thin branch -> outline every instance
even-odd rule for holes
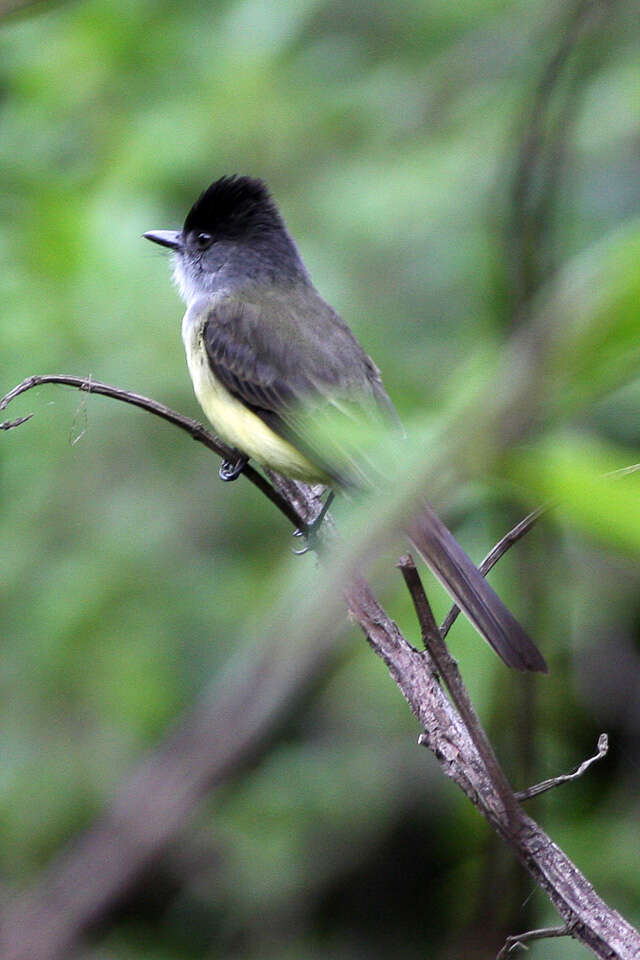
[[[554,500],[540,506],[526,516],[500,539],[483,559],[478,568],[485,577],[507,551],[530,531],[540,518],[559,505],[560,501]],[[440,635],[444,640],[460,613],[460,608],[454,604],[450,609],[440,627]],[[631,475],[640,471],[640,464],[633,464],[606,473],[602,476],[609,478],[622,477]]]
[[[0,423],[0,430],[8,431],[9,430],[19,426],[24,423],[28,421],[34,414],[30,414],[25,416],[18,418],[14,420],[7,420]]]
[[[548,779],[537,784],[523,791],[519,791],[515,795],[519,801],[525,801],[536,796],[565,783],[574,781],[582,776],[592,764],[606,756],[608,752],[609,743],[607,734],[603,732],[598,739],[597,746],[597,753],[581,763],[579,767],[571,774],[567,774]]]
[[[177,426],[222,458],[231,458],[233,454],[226,445],[212,434],[196,420],[183,416],[165,405],[140,394],[87,378],[55,374],[57,375],[35,375],[27,378],[6,394],[0,401],[0,411],[4,410],[11,401],[30,390],[44,384],[59,384],[73,387],[87,393],[93,393],[108,397],[136,406]],[[267,497],[294,526],[298,527],[304,520],[295,510],[251,464],[246,464],[242,474]],[[3,429],[9,429],[29,420],[33,413],[12,422]]]
[[[496,956],[496,960],[506,960],[508,954],[518,946],[522,946],[525,950],[525,942],[541,939],[563,937],[572,935],[571,926],[566,924],[561,926],[536,929],[517,935],[508,936],[502,948]]]
[[[553,507],[556,503],[549,503],[538,508],[526,516],[498,541],[485,557],[479,566],[479,571],[485,576],[510,548],[530,531],[537,521]],[[441,638],[445,638],[460,613],[459,607],[454,604],[449,611],[440,628]]]
[[[627,476],[640,471],[640,464],[636,463],[625,467],[614,470],[609,472],[604,475],[606,477]]]
[[[412,599],[422,634],[424,644],[445,684],[472,740],[484,762],[489,776],[501,796],[511,826],[515,830],[520,820],[521,812],[506,776],[500,765],[473,705],[459,670],[457,662],[451,655],[443,640],[413,558],[408,553],[400,559],[397,565],[402,574]],[[428,745],[419,737],[420,745]]]

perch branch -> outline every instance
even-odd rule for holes
[[[0,400],[0,411],[4,410],[11,401],[30,390],[44,384],[59,384],[72,387],[85,392],[109,397],[138,407],[173,424],[188,433],[193,439],[207,447],[219,456],[227,459],[233,456],[233,452],[196,420],[183,416],[165,405],[139,394],[91,379],[65,375],[34,375],[23,380]],[[299,526],[303,518],[295,511],[290,502],[279,494],[273,487],[251,464],[247,464],[243,471],[244,476],[266,496],[295,526]],[[7,421],[1,425],[3,429],[9,429],[28,421],[34,414],[30,414],[11,422]]]
[[[520,818],[520,811],[512,789],[501,767],[470,698],[456,662],[443,640],[413,558],[407,554],[401,558],[397,565],[400,569],[412,599],[417,618],[420,625],[424,644],[446,686],[472,740],[484,762],[489,776],[499,792],[512,827],[515,831]]]
[[[571,935],[603,960],[637,960],[640,955],[640,935],[622,916],[602,901],[581,872],[537,824],[523,812],[518,831],[513,832],[499,794],[468,732],[434,677],[424,654],[412,647],[382,610],[364,581],[358,580],[350,588],[350,609],[362,627],[372,648],[387,664],[389,671],[424,730],[421,740],[435,755],[444,774],[452,778],[492,826],[505,840],[536,882],[545,892],[570,928]]]

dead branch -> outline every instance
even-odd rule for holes
[[[32,414],[25,416],[17,418],[12,421],[8,420],[0,422],[0,430],[7,431],[11,429],[15,428],[26,422],[31,418]]]
[[[412,599],[417,618],[420,625],[424,644],[447,688],[470,737],[484,762],[488,773],[499,792],[513,829],[517,829],[520,818],[520,811],[512,789],[500,765],[473,705],[463,681],[457,663],[448,650],[442,638],[421,580],[413,559],[410,555],[404,555],[397,564],[400,569]]]
[[[453,779],[485,818],[508,844],[535,881],[550,899],[571,930],[571,935],[603,960],[637,960],[640,955],[640,934],[618,913],[604,903],[584,876],[566,855],[535,822],[523,813],[520,828],[513,834],[502,799],[464,725],[443,693],[429,666],[429,660],[406,641],[393,621],[389,621],[364,582],[360,580],[350,591],[351,609],[361,625],[372,648],[387,664],[389,671],[424,730],[420,739],[435,755],[444,773]]]

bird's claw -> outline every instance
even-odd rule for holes
[[[322,525],[323,521],[334,498],[333,491],[330,491],[317,517],[309,524],[294,531],[293,536],[306,538],[305,546],[298,550],[292,550],[293,554],[299,556],[303,555],[310,551],[316,549],[318,540],[318,533]]]
[[[299,549],[292,549],[292,553],[297,556],[301,556],[314,549],[317,542],[317,528],[314,522],[305,528],[301,528],[294,531],[293,536],[298,537],[305,537],[307,542]]]
[[[226,459],[222,461],[219,470],[219,475],[220,479],[226,482],[235,481],[242,472],[248,461],[248,457],[240,455],[235,459]]]

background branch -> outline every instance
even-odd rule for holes
[[[564,20],[556,47],[545,65],[526,117],[518,149],[510,197],[508,225],[505,247],[511,264],[513,301],[511,322],[516,325],[522,322],[533,297],[552,268],[549,235],[553,225],[553,205],[563,174],[563,158],[576,112],[577,93],[586,86],[584,74],[575,72],[580,86],[566,80],[572,60],[580,49],[579,40],[605,18],[617,0],[579,0],[562,11]]]

